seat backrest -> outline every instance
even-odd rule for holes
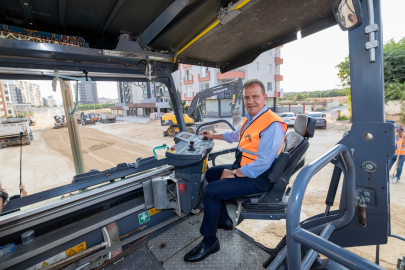
[[[305,115],[298,115],[294,127],[294,131],[286,134],[286,147],[284,151],[289,153],[290,157],[284,170],[283,176],[288,179],[298,170],[304,166],[305,162],[306,150],[308,149],[309,145],[308,139],[314,136],[316,125],[316,119]]]

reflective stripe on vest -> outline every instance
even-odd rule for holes
[[[272,123],[277,122],[281,123],[286,133],[287,126],[282,119],[270,110],[268,110],[255,119],[243,132],[243,130],[247,122],[247,118],[245,117],[242,124],[240,136],[239,141],[238,150],[242,152],[242,157],[240,163],[241,167],[257,159],[258,153],[257,154],[260,141],[260,133],[269,127]],[[282,152],[283,143],[282,143],[278,153]],[[284,143],[284,137],[283,140]]]
[[[395,152],[396,155],[400,154],[401,155],[405,155],[405,144],[404,139],[401,139],[397,141],[397,148]]]

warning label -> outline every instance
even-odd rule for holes
[[[162,210],[158,209],[158,210],[154,208],[152,208],[148,210],[149,214],[149,216],[151,216],[155,214],[160,212]]]
[[[48,265],[48,264],[45,260],[42,265],[42,267],[44,267]]]
[[[66,251],[66,256],[69,257],[70,257],[87,249],[86,246],[86,242],[83,242],[67,250]]]

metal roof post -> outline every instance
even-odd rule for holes
[[[82,151],[80,137],[78,129],[77,122],[75,114],[70,114],[73,110],[74,106],[71,87],[70,83],[65,82],[68,88],[63,88],[63,84],[61,82],[60,84],[62,95],[63,103],[67,124],[72,153],[76,174],[81,174],[85,172],[85,168]]]

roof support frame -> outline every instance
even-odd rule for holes
[[[188,5],[189,1],[181,0],[175,0],[175,2],[173,3],[146,29],[138,39],[138,41],[142,48],[143,48],[149,44],[174,18]]]
[[[33,14],[31,5],[30,0],[20,0],[21,7],[27,22],[27,27],[32,28],[32,26],[36,30],[37,28]]]
[[[103,24],[99,29],[96,34],[96,36],[102,35],[111,23],[114,18],[118,12],[125,0],[118,0],[114,6],[112,10]]]
[[[58,15],[57,22],[57,30],[65,34],[65,27],[66,9],[66,0],[57,0],[57,17]]]

